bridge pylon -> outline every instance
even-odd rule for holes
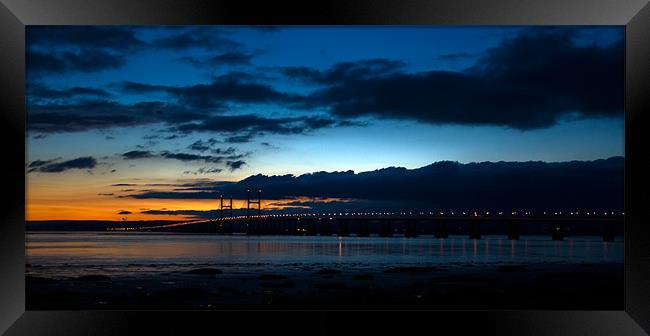
[[[224,216],[224,212],[223,214],[224,209],[229,209],[230,211],[230,217],[234,216],[233,215],[232,204],[233,206],[233,199],[231,196],[229,200],[230,201],[228,205],[224,205],[224,199],[223,195],[220,195],[220,215],[222,219]]]
[[[250,193],[250,189],[247,189],[247,218],[251,217],[250,216],[250,208],[251,204],[257,204],[258,210],[258,216],[262,215],[261,214],[261,194],[262,190],[260,189],[257,190],[258,194],[258,198],[257,201],[251,201]]]

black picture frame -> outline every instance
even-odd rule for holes
[[[288,331],[301,324],[307,327],[304,332],[340,330],[342,323],[353,323],[369,332],[402,332],[407,328],[419,326],[433,330],[447,329],[457,334],[475,332],[504,335],[644,335],[650,331],[650,227],[643,216],[649,200],[647,177],[648,166],[643,145],[648,139],[645,116],[650,109],[650,7],[647,0],[500,0],[483,1],[461,0],[359,0],[337,1],[316,0],[299,2],[238,0],[0,0],[0,90],[4,185],[0,230],[0,331],[10,335],[51,335],[186,334],[198,328],[215,332],[224,331],[227,326],[237,326],[246,332]],[[102,25],[134,25],[239,24],[272,25],[346,25],[350,24],[445,25],[624,25],[626,34],[625,171],[625,311],[464,311],[376,312],[362,316],[353,312],[235,312],[157,311],[25,311],[25,179],[25,25]]]

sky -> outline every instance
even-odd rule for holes
[[[611,157],[623,157],[623,27],[380,27],[176,26],[172,27],[82,26],[31,26],[27,28],[27,220],[74,219],[135,220],[146,219],[179,219],[212,213],[221,194],[235,197],[235,207],[245,207],[243,189],[265,187],[265,209],[331,209],[373,206],[404,208],[388,196],[358,194],[345,188],[309,190],[296,186],[319,172],[328,172],[328,186],[341,184],[351,170],[356,183],[366,183],[363,173],[401,166],[411,175],[440,173],[434,163],[452,161],[461,169],[493,174],[506,168],[471,163],[508,161],[521,171],[531,168],[523,163],[538,160],[545,170],[559,169],[549,163],[577,161],[592,162],[588,168],[594,181],[606,178],[614,184],[622,177],[622,163],[604,174],[601,166],[612,167]],[[465,202],[450,203],[439,199],[452,194],[452,189],[418,207],[458,207]],[[522,197],[514,194],[498,205],[476,199],[474,207],[509,206]],[[416,195],[413,189],[396,186],[386,193]],[[517,206],[556,206],[533,198]],[[563,178],[573,182],[573,167],[563,166]],[[619,207],[623,197],[607,201]],[[583,196],[605,208],[608,204]],[[602,186],[608,191],[623,185]],[[585,201],[571,206],[591,206]],[[278,177],[292,175],[278,184]]]

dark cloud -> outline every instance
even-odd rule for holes
[[[97,49],[83,49],[76,52],[65,51],[61,52],[52,52],[28,51],[26,57],[26,68],[28,74],[60,74],[72,72],[84,72],[89,73],[104,70],[121,68],[125,63],[125,56],[121,54],[117,54],[103,50]]]
[[[136,145],[136,148],[140,149],[144,149],[148,148],[155,147],[159,142],[151,140],[150,140],[145,143],[146,144]]]
[[[469,53],[465,52],[460,52],[458,53],[450,53],[442,54],[438,55],[436,59],[438,60],[447,61],[454,61],[458,60],[471,58],[473,56]]]
[[[119,210],[117,213],[117,214],[122,215],[129,215],[133,213],[131,211],[123,210]]]
[[[115,186],[119,187],[124,186],[137,186],[137,184],[121,183],[117,184],[113,184],[110,186]]]
[[[130,51],[145,46],[145,42],[137,38],[134,30],[128,27],[112,26],[29,26],[26,30],[26,40],[29,48],[57,47],[65,46],[93,48],[116,51]]]
[[[173,159],[183,161],[201,161],[205,162],[218,163],[222,162],[225,158],[221,156],[198,155],[194,154],[186,153],[176,153],[164,152],[160,154],[161,157],[169,159]]]
[[[514,37],[505,38],[501,44],[489,50],[471,67],[462,71],[405,72],[405,62],[395,60],[375,59],[338,63],[326,70],[301,67],[287,67],[278,69],[285,76],[316,85],[318,89],[307,95],[284,92],[271,85],[257,82],[251,73],[233,72],[216,77],[209,83],[184,86],[174,86],[129,82],[120,83],[113,87],[124,93],[147,95],[153,93],[163,93],[171,102],[150,101],[128,104],[105,100],[109,92],[92,88],[51,89],[32,85],[28,107],[27,127],[29,132],[40,134],[60,132],[73,132],[163,123],[172,133],[170,137],[197,132],[224,132],[224,143],[242,143],[264,134],[304,134],[316,129],[332,127],[365,126],[358,118],[368,117],[409,120],[432,124],[486,125],[509,127],[522,130],[550,127],[565,119],[622,116],[623,106],[623,41],[607,46],[576,44],[572,29],[526,29]],[[214,35],[210,29],[172,29],[173,38],[165,38],[152,43],[160,47],[179,48],[210,40],[203,48],[220,45],[213,40],[224,38],[228,34],[217,29]],[[323,116],[273,118],[255,115],[226,115],[229,111],[247,104],[277,105],[286,108],[318,112]],[[75,52],[89,48],[93,52],[115,55],[143,47],[129,29],[116,32],[115,41],[123,41],[133,47],[121,47],[109,37],[111,31],[102,32],[108,47],[100,48],[91,42]],[[235,49],[223,49],[217,56],[222,56],[247,55]],[[55,62],[40,62],[60,72],[68,66]],[[61,38],[61,43],[73,43],[72,35]],[[446,58],[465,56],[459,53],[440,55]],[[94,62],[94,58],[84,57],[80,62]],[[74,56],[65,58],[64,62],[76,62]],[[38,40],[33,49],[37,52],[39,43],[51,43]],[[57,57],[55,51],[42,57]],[[76,69],[84,69],[83,65],[76,64]]]
[[[178,51],[190,49],[223,50],[223,62],[236,62],[241,44],[232,39],[228,38],[223,30],[209,27],[158,29],[167,32],[166,36],[149,41],[144,41],[137,36],[135,29],[129,27],[107,26],[31,26],[26,29],[27,69],[30,76],[79,72],[94,72],[103,70],[114,69],[124,66],[127,56],[136,52],[160,48]],[[246,54],[241,53],[240,61],[244,62]]]
[[[219,148],[211,150],[212,153],[214,154],[231,155],[235,153],[236,151],[236,149],[232,147],[229,147],[225,149]]]
[[[548,127],[568,118],[584,118],[608,116],[623,116],[623,46],[621,41],[608,46],[578,45],[574,43],[573,34],[564,30],[530,29],[513,38],[507,38],[497,47],[489,50],[473,67],[462,72],[436,71],[414,73],[394,72],[388,73],[380,71],[376,74],[362,62],[352,67],[355,72],[336,72],[337,66],[325,72],[303,71],[300,75],[292,72],[291,76],[311,80],[317,83],[327,83],[331,85],[310,95],[306,108],[321,107],[340,117],[351,118],[362,116],[374,116],[379,118],[406,119],[435,124],[489,125],[504,126],[522,130]]]
[[[278,91],[268,85],[242,81],[237,78],[229,77],[225,78],[221,77],[210,83],[185,86],[175,86],[155,85],[132,82],[125,82],[120,84],[119,87],[122,91],[127,93],[144,94],[158,92],[166,93],[177,99],[178,104],[195,108],[206,109],[224,109],[230,103],[253,104],[272,104],[289,105],[299,103],[303,101],[303,97],[295,94],[291,94]]]
[[[445,161],[436,163],[417,169],[411,169],[391,167],[362,173],[347,172],[319,172],[297,176],[289,175],[276,176],[254,175],[235,183],[224,184],[199,182],[194,188],[191,184],[172,192],[145,192],[128,196],[141,199],[155,198],[172,199],[216,199],[221,195],[243,195],[246,188],[262,188],[264,199],[284,199],[300,197],[332,198],[371,202],[385,206],[392,204],[393,209],[400,210],[408,208],[423,210],[446,209],[477,209],[494,210],[527,209],[531,210],[568,209],[596,210],[601,209],[623,210],[623,180],[624,160],[621,156],[605,160],[549,163],[545,162],[487,162],[463,164]]]
[[[231,144],[246,143],[251,142],[255,134],[251,133],[247,134],[241,135],[227,137],[224,142]]]
[[[227,160],[226,165],[229,169],[232,172],[241,168],[246,165],[246,162],[242,160],[238,160],[234,161],[228,161]]]
[[[61,157],[49,160],[36,160],[31,162],[28,166],[28,168],[35,168],[43,166],[49,164],[53,162],[62,159],[60,158]]]
[[[49,88],[43,85],[37,84],[28,85],[27,94],[30,99],[36,100],[41,99],[69,99],[79,97],[88,97],[105,98],[112,97],[110,93],[102,89],[83,87],[73,87],[61,90]]]
[[[151,158],[155,156],[151,151],[143,151],[133,150],[135,151],[131,151],[123,153],[122,156],[125,159],[136,159]]]
[[[204,152],[208,150],[219,142],[216,138],[211,138],[204,141],[205,140],[198,140],[188,146],[189,149],[197,151]],[[221,154],[218,152],[214,154]]]
[[[182,173],[187,174],[191,174],[195,175],[204,174],[211,174],[220,173],[224,170],[220,168],[213,168],[203,167],[201,168],[200,168],[195,171],[185,171]]]
[[[234,51],[220,54],[204,59],[197,58],[193,57],[184,57],[180,59],[191,64],[198,67],[209,66],[215,67],[216,66],[222,66],[226,65],[230,66],[239,65],[250,65],[252,60],[255,55],[247,53]]]
[[[69,104],[48,103],[44,104],[27,104],[27,127],[28,131],[39,133],[80,132],[96,129],[107,129],[117,127],[128,127],[165,122],[172,124],[202,119],[206,116],[203,112],[191,111],[177,105],[160,102],[141,102],[133,104],[123,104],[106,100],[86,100]]]
[[[210,132],[243,133],[224,140],[228,143],[247,142],[255,135],[267,133],[280,134],[296,134],[305,133],[322,128],[338,125],[336,121],[331,119],[316,117],[269,118],[251,114],[245,115],[227,116],[223,115],[210,117],[198,122],[187,123],[177,126],[176,130],[184,133],[195,132]]]
[[[97,161],[92,157],[80,157],[78,158],[61,162],[51,162],[55,160],[45,161],[39,161],[34,167],[29,170],[29,172],[35,172],[54,173],[63,172],[72,169],[92,169],[97,165]],[[33,161],[30,166],[35,163]]]
[[[154,215],[159,215],[178,216],[180,215],[185,216],[189,216],[199,218],[215,218],[221,215],[218,210],[162,210],[156,210],[152,209],[150,210],[145,210],[140,212],[141,214]]]
[[[337,123],[335,120],[323,118],[319,118],[309,117],[310,118],[305,118],[304,121],[305,125],[312,129],[317,129],[321,128],[330,127],[336,124]]]
[[[337,84],[343,81],[352,81],[364,79],[376,79],[379,77],[393,74],[403,69],[406,65],[404,62],[400,61],[378,58],[379,59],[371,59],[354,62],[341,62],[334,65],[329,69],[324,71],[312,69],[307,67],[286,67],[279,69],[283,74],[291,78],[322,84]]]
[[[227,52],[229,53],[224,53],[210,58],[209,61],[213,64],[241,65],[245,65],[250,64],[252,59],[255,56],[252,54],[240,52]]]
[[[241,47],[240,43],[228,37],[226,32],[222,29],[210,27],[198,27],[187,30],[183,30],[179,33],[154,40],[151,44],[153,47],[177,50],[199,49],[212,50],[233,50]]]
[[[134,194],[126,196],[120,196],[122,197],[126,197],[138,199],[217,199],[223,193],[217,192],[186,192],[164,191],[151,191],[147,192],[143,192],[139,194]]]
[[[92,72],[119,68],[125,64],[126,56],[131,52],[143,47],[145,43],[137,38],[134,30],[125,27],[91,26],[31,26],[26,29],[26,66],[29,76],[44,74],[78,72]]]
[[[222,155],[201,155],[190,153],[176,153],[165,151],[159,153],[155,153],[151,151],[131,151],[121,154],[122,158],[128,160],[154,158],[177,160],[187,162],[198,161],[208,163],[220,163],[226,160],[233,160],[240,159],[248,154],[235,154],[234,147],[232,150],[228,149],[221,152]],[[207,168],[203,170],[207,173]],[[216,172],[215,170],[210,172]]]

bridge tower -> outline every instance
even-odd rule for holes
[[[230,197],[230,201],[228,205],[224,205],[224,199],[223,195],[220,195],[220,215],[222,219],[224,216],[224,212],[223,214],[224,209],[229,209],[230,211],[230,217],[234,216],[233,215],[232,204],[233,206],[233,201],[232,197]]]
[[[250,208],[251,204],[257,204],[258,210],[258,216],[262,215],[261,214],[261,194],[262,190],[261,189],[257,189],[258,195],[257,201],[251,201],[250,193],[250,189],[247,189],[247,218],[251,217],[250,216]]]

